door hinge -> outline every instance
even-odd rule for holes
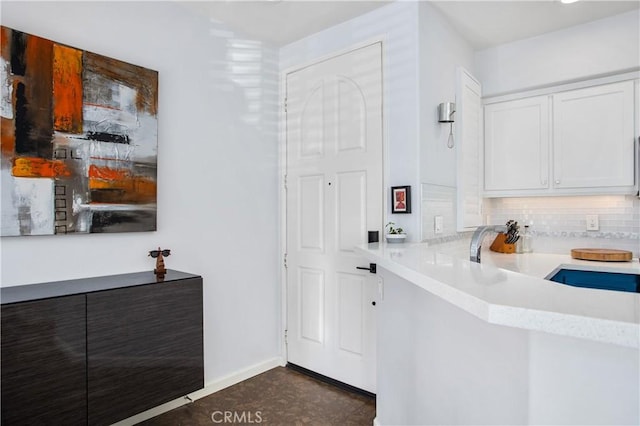
[[[288,268],[287,259],[287,253],[285,253],[283,257],[284,259],[284,267],[285,269]]]
[[[288,100],[285,96],[284,101],[284,110],[286,114],[288,111]]]
[[[287,180],[288,176],[286,173],[284,176],[284,188],[285,190],[288,189],[288,184]]]
[[[284,339],[285,345],[288,344],[288,331],[286,328],[284,331]]]

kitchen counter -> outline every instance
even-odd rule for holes
[[[376,304],[377,380],[376,423],[380,425],[405,424],[512,424],[529,425],[552,424],[640,424],[640,294],[573,287],[545,280],[558,267],[640,273],[638,260],[616,264],[575,260],[568,255],[539,254],[503,254],[490,252],[486,238],[481,264],[469,262],[469,239],[429,247],[425,244],[371,244],[358,247],[358,253],[377,264],[378,299]]]
[[[579,288],[552,282],[544,279],[560,268],[622,272],[640,274],[640,265],[637,258],[630,262],[595,262],[572,259],[569,255],[532,253],[522,254],[502,254],[488,251],[488,237],[482,251],[482,264],[469,262],[469,241],[464,240],[432,246],[422,243],[392,244],[374,243],[358,247],[358,251],[370,261],[455,306],[489,323],[614,344],[635,349],[640,346],[640,294],[596,289]]]

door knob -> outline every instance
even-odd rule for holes
[[[356,267],[356,269],[363,270],[367,270],[371,273],[375,274],[377,269],[377,265],[375,263],[371,263],[370,262],[369,267]]]

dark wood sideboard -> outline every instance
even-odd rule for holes
[[[0,288],[1,348],[1,422],[3,426],[35,424],[71,424],[108,425],[200,389],[204,387],[202,277],[168,269],[164,281],[158,283],[153,272],[144,272],[38,284]]]

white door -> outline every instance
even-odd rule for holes
[[[367,243],[368,231],[383,231],[382,86],[381,43],[376,43],[312,65],[288,74],[286,78],[287,192],[287,351],[288,361],[337,380],[375,393],[375,308],[372,304],[377,290],[375,275],[355,268],[369,264],[354,252],[354,246]]]

